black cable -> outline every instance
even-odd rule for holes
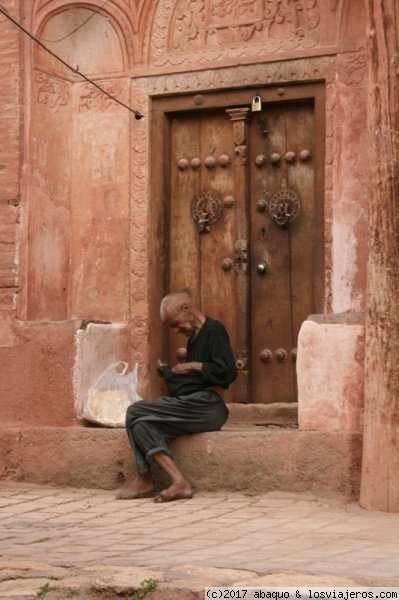
[[[52,43],[57,43],[62,41],[75,33],[87,23],[95,16],[107,5],[110,0],[105,0],[105,2],[94,11],[91,12],[91,15],[78,26],[70,32],[64,36],[58,39],[53,40],[42,38],[36,38],[43,42]]]
[[[128,106],[110,94],[95,82],[80,72],[78,66],[76,69],[67,63],[43,44],[37,37],[26,29],[12,17],[4,7],[0,4],[0,12],[27,35],[47,52],[59,61],[70,70],[81,77],[111,99],[131,112],[135,114],[136,121],[137,120],[141,119],[144,115]]]

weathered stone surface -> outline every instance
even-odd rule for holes
[[[295,431],[286,429],[248,428],[237,429],[223,429],[217,432],[183,436],[172,442],[171,449],[179,466],[196,489],[259,492],[275,490],[294,492],[312,492],[330,496],[356,497],[358,493],[361,450],[361,435],[348,432],[329,432]],[[46,428],[17,428],[5,430],[0,447],[0,471],[3,477],[8,477],[17,481],[34,482],[46,484],[114,489],[134,476],[133,456],[124,429],[86,428],[68,427],[60,428],[50,427]],[[159,484],[165,480],[157,470],[154,474]]]
[[[298,383],[298,402],[299,426],[301,430],[328,431],[362,431],[364,384],[364,327],[356,316],[341,317],[306,320],[302,326],[299,337],[297,365]]]
[[[16,228],[18,221],[19,215],[19,211],[17,207],[7,205],[3,207],[0,203],[0,244],[11,244],[15,243],[16,235]]]
[[[22,566],[19,561],[7,561],[9,566],[1,569],[0,593],[3,600],[31,600],[37,596],[41,589],[45,590],[45,597],[51,600],[63,600],[67,597],[78,597],[87,600],[109,599],[127,595],[131,596],[141,589],[144,581],[152,581],[155,586],[149,597],[153,600],[202,600],[205,587],[246,587],[267,588],[310,587],[314,590],[325,587],[344,588],[360,586],[359,578],[351,578],[328,574],[317,575],[305,572],[290,570],[274,570],[264,576],[252,571],[236,569],[203,567],[188,564],[168,569],[162,566],[152,568],[135,566],[124,567],[116,566],[98,566],[91,568],[60,569],[31,562]],[[362,585],[367,584],[363,578]]]
[[[333,298],[332,310],[337,313],[345,311],[356,312],[364,312],[365,307],[367,228],[367,187],[366,183],[368,174],[367,153],[367,112],[365,108],[367,97],[366,61],[364,51],[340,55],[337,61],[337,74],[335,104],[335,121],[346,125],[335,128],[334,148],[333,209],[332,238],[333,242],[332,252],[333,268],[332,272]]]
[[[328,587],[332,586],[337,587],[356,587],[358,584],[355,579],[352,579],[329,574],[321,575],[315,575],[307,573],[303,573],[296,571],[280,571],[261,576],[256,579],[245,580],[234,583],[238,586],[249,585],[260,587],[268,587],[275,586],[284,588],[287,587],[293,587],[310,586],[314,588],[319,587]]]
[[[229,415],[227,425],[239,424],[265,425],[291,425],[298,423],[298,403],[292,403],[252,404],[242,404],[228,403]]]
[[[333,313],[328,314],[313,314],[308,316],[307,320],[316,323],[320,324],[335,325],[333,324],[342,325],[358,325],[365,326],[365,313],[341,313],[337,314]]]
[[[0,377],[0,396],[2,400],[2,426],[11,423],[26,427],[38,425],[46,426],[57,425],[61,426],[70,425],[76,422],[72,378],[72,373],[75,357],[75,333],[80,323],[76,321],[61,323],[27,323],[15,322],[12,327],[12,339],[8,340],[9,346],[0,347],[0,361],[3,373],[7,373],[6,377]]]
[[[16,290],[12,287],[8,288],[0,288],[0,348],[12,348],[15,342],[15,336],[13,324],[14,322],[16,312],[14,303]]]
[[[19,68],[19,62],[21,58],[20,47],[20,33],[17,28],[6,21],[2,14],[1,19],[0,52],[0,71],[2,75],[2,83],[0,91],[0,220],[3,221],[4,206],[1,202],[14,199],[20,195],[20,168],[21,144],[21,113],[22,109],[21,98],[21,72]],[[19,0],[14,2],[7,0],[2,5],[15,18],[19,18],[20,8]]]
[[[16,280],[15,257],[15,245],[8,243],[0,243],[0,287],[11,287],[15,286]]]

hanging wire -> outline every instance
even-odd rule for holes
[[[2,5],[0,5],[0,12],[16,26],[21,30],[48,53],[60,62],[71,71],[81,77],[86,81],[91,84],[108,97],[131,112],[135,114],[136,121],[137,120],[141,119],[144,115],[138,111],[130,107],[110,94],[95,82],[79,71],[79,67],[74,68],[47,47],[33,34],[22,26],[19,22],[14,19]]]
[[[70,32],[62,37],[58,39],[50,40],[52,39],[41,38],[37,38],[41,40],[39,41],[50,43],[57,43],[62,41],[75,33],[81,28],[85,25],[95,16],[108,4],[110,0],[105,0],[105,2],[94,11],[92,11],[90,16],[86,19],[78,26]]]

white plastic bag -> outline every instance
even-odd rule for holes
[[[128,374],[128,363],[120,361],[108,366],[105,370],[90,388],[87,399],[84,404],[83,408],[82,417],[92,422],[111,427],[124,427],[125,421],[126,411],[129,405],[141,399],[137,392],[138,374],[137,376],[138,366],[137,362]]]

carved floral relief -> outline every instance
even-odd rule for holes
[[[153,31],[153,53],[152,62],[159,65],[171,63],[175,64],[188,60],[187,53],[205,52],[203,59],[211,60],[233,56],[237,54],[253,56],[261,52],[274,53],[280,51],[290,51],[302,48],[312,48],[320,42],[320,15],[317,0],[179,0],[175,3],[170,0],[162,0],[156,12]]]

